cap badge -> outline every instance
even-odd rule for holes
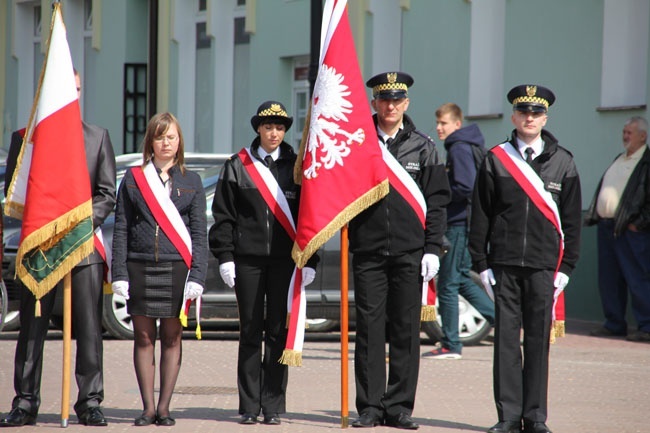
[[[537,90],[537,86],[526,86],[526,90],[527,96],[532,97],[536,95]]]
[[[395,83],[397,79],[397,73],[393,72],[391,73],[387,73],[387,81],[390,83]]]

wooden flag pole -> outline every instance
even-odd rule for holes
[[[61,417],[61,427],[66,428],[68,425],[69,412],[70,388],[71,354],[70,356],[71,342],[71,306],[72,302],[71,289],[71,273],[69,272],[64,276],[63,293],[63,356],[62,379]]]
[[[348,270],[348,226],[344,225],[341,229],[340,237],[341,253],[340,252],[341,262],[340,266],[341,272],[340,320],[341,340],[341,428],[348,428],[349,413],[348,406],[348,289],[349,285]]]

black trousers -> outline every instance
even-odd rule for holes
[[[100,405],[104,398],[103,375],[103,346],[101,321],[103,302],[102,274],[103,270],[102,264],[92,264],[73,268],[72,273],[72,329],[77,343],[75,370],[75,376],[78,388],[78,396],[74,409],[78,416],[88,408]],[[41,401],[40,392],[44,345],[57,290],[62,290],[62,282],[41,299],[41,317],[35,317],[35,297],[24,285],[21,289],[20,316],[21,325],[15,354],[14,373],[14,382],[15,396],[12,403],[13,408],[19,407],[31,414],[37,415]]]
[[[554,271],[517,267],[503,267],[493,266],[496,283],[494,288],[496,317],[493,372],[494,386],[494,395],[499,421],[528,422],[547,422],[547,404],[549,361],[549,348],[554,288],[553,283]],[[523,352],[520,343],[520,332],[523,325]]]
[[[421,250],[393,257],[365,254],[354,254],[353,261],[356,315],[355,360],[356,406],[358,412],[393,417],[401,413],[411,415],[413,410],[419,372],[420,326],[422,278],[420,274]],[[386,333],[389,345],[389,363],[388,382],[386,378]]]
[[[288,367],[279,362],[285,347],[287,332],[286,324],[288,291],[291,277],[295,265],[290,257],[278,259],[273,258],[239,257],[235,259],[236,269],[235,289],[238,305],[240,324],[240,334],[238,356],[239,413],[259,414],[260,410],[267,415],[286,413],[286,391],[288,380]]]

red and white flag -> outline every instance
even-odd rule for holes
[[[311,104],[311,114],[303,150],[299,153],[298,166],[302,184],[297,231],[292,256],[301,269],[317,250],[342,227],[358,214],[388,194],[389,189],[387,169],[384,162],[360,70],[348,18],[345,0],[326,0],[323,15],[319,68]]]
[[[79,262],[93,252],[92,200],[89,177],[85,155],[83,132],[73,66],[59,3],[54,6],[48,47],[34,104],[9,190],[4,211],[7,215],[22,219],[22,230],[16,261],[16,274],[38,300],[50,290]]]

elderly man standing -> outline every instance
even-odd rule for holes
[[[623,143],[625,151],[619,154],[604,174],[597,188],[585,220],[587,226],[598,224],[598,276],[600,295],[605,321],[601,327],[592,331],[590,335],[602,337],[626,336],[628,341],[650,342],[650,255],[647,250],[650,243],[650,154],[646,143],[648,135],[648,122],[643,117],[632,117],[626,121],[623,130]],[[639,329],[627,336],[626,307],[628,300],[628,289],[631,296],[631,307]]]

